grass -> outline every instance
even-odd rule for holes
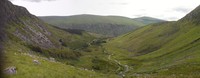
[[[40,55],[40,54],[33,52],[28,48],[24,47],[24,46],[17,43],[10,41],[12,42],[7,43],[6,46],[5,51],[5,55],[4,59],[6,60],[5,63],[5,68],[11,66],[16,66],[17,68],[17,74],[8,76],[6,77],[17,78],[27,77],[30,78],[56,78],[54,77],[63,78],[103,78],[107,77],[112,78],[116,78],[119,76],[113,75],[109,75],[95,72],[91,70],[85,70],[82,68],[80,68],[64,64],[65,63],[57,62],[52,62],[48,60],[44,59],[48,57],[45,57]],[[38,65],[33,63],[33,60],[36,60],[35,59],[42,63]],[[31,55],[31,56],[29,55],[30,53]]]

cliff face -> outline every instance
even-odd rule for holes
[[[1,11],[3,17],[0,17],[5,19],[7,33],[9,33],[15,36],[28,43],[39,46],[45,48],[53,48],[54,46],[54,45],[49,38],[51,35],[51,34],[46,27],[48,25],[42,22],[36,17],[35,16],[30,14],[24,7],[19,6],[15,6],[10,2],[5,0],[1,0],[1,4],[0,7],[2,8]]]

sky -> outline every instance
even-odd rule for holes
[[[105,16],[110,15],[119,16],[123,16],[131,18],[135,18],[139,17],[146,16],[157,18],[170,21],[175,21],[182,18],[183,17],[194,9],[199,5],[200,5],[200,0],[10,0],[12,3],[18,5],[26,7],[29,11],[31,13],[37,16],[66,16],[84,14],[102,15]]]

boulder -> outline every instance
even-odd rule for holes
[[[50,57],[49,60],[49,61],[54,62],[56,62],[55,58]]]
[[[42,64],[37,60],[33,60],[33,63],[38,64]]]
[[[17,72],[17,70],[15,66],[11,66],[13,67],[9,67],[4,70],[4,73],[6,74],[13,75],[11,74],[16,74]]]

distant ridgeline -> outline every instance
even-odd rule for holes
[[[53,16],[39,17],[39,18],[48,23],[56,26],[61,28],[70,29],[79,29],[87,31],[94,33],[112,37],[121,35],[138,28],[145,25],[153,23],[163,22],[163,20],[148,17],[144,17],[133,19],[125,17],[117,16],[107,16],[89,15],[75,15],[73,16]]]

